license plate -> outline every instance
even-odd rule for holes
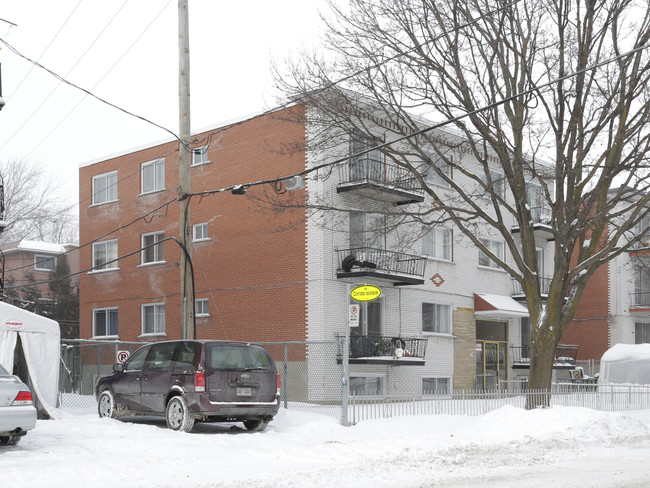
[[[237,396],[252,396],[252,392],[250,387],[238,387],[237,386],[236,391]]]

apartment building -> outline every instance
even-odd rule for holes
[[[361,395],[409,394],[495,387],[498,381],[525,377],[525,354],[518,354],[519,368],[515,368],[513,350],[528,347],[527,311],[509,276],[451,225],[410,229],[409,235],[418,237],[406,243],[384,223],[380,208],[389,205],[432,205],[414,179],[377,152],[307,174],[303,186],[272,181],[322,165],[329,155],[310,150],[311,127],[303,120],[308,109],[298,106],[221,127],[206,129],[193,137],[192,193],[211,192],[191,199],[192,240],[191,246],[195,285],[196,337],[266,342],[342,340],[349,322],[352,289],[360,284],[372,284],[383,290],[380,299],[359,305],[359,325],[350,331],[350,389]],[[90,270],[80,277],[81,338],[145,341],[180,338],[179,245],[167,237],[178,236],[178,141],[166,141],[83,165],[80,169],[80,242],[93,244],[80,248],[81,268]],[[315,379],[342,358],[311,356],[308,349],[292,360],[306,360],[314,382],[308,386],[308,399],[326,395]],[[541,211],[536,236],[541,269],[552,269],[553,246]],[[489,233],[481,237],[496,254],[508,259],[504,242]],[[325,198],[337,211],[306,211],[302,202]],[[248,186],[245,193],[218,190],[265,180],[272,183]],[[350,136],[339,151],[356,153],[359,142]],[[377,119],[375,130],[390,135],[387,126]],[[444,186],[434,173],[429,173],[429,184]],[[284,203],[277,207],[268,205],[269,199]],[[466,155],[468,167],[479,164]]]

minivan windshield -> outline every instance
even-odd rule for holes
[[[259,347],[243,345],[216,344],[212,345],[208,345],[206,349],[206,370],[271,370],[271,361],[265,350]]]

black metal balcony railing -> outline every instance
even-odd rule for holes
[[[532,207],[530,210],[531,214],[531,218],[534,224],[539,224],[550,225],[552,221],[552,210],[547,206],[539,206],[537,207]]]
[[[338,256],[338,267],[337,274],[371,270],[378,273],[382,272],[391,275],[409,275],[423,278],[426,264],[426,258],[421,256],[369,247],[360,247],[362,248],[339,249],[336,251]]]
[[[540,291],[541,295],[549,295],[550,286],[553,278],[547,277],[540,277],[539,279]],[[513,279],[513,295],[516,296],[524,295],[523,285],[517,281]]]
[[[630,292],[630,306],[645,307],[650,307],[650,292]]]
[[[571,366],[575,366],[578,352],[578,345],[567,345],[559,344],[556,349],[554,359],[554,367]],[[511,346],[511,357],[514,365],[530,364],[531,346]]]
[[[394,164],[388,163],[368,157],[360,157],[350,161],[349,163],[339,166],[339,184],[369,182],[384,186],[392,186],[411,193],[415,193],[419,195],[424,195],[424,191],[421,187],[416,177],[408,170]]]
[[[426,352],[427,339],[423,338],[406,338],[383,336],[350,335],[350,341],[349,358],[352,360],[360,360],[362,359],[373,360],[381,359],[393,361],[406,360],[402,362],[415,359],[424,360]],[[338,359],[342,359],[342,354],[345,337],[338,334],[337,338],[338,348]]]

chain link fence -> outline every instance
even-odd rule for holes
[[[338,348],[337,341],[289,342],[271,342],[257,343],[264,346],[272,356],[281,379],[281,407],[289,409],[309,411],[329,415],[337,418],[341,418],[341,395],[342,367],[337,361]],[[68,409],[95,409],[97,404],[94,394],[95,382],[102,376],[111,374],[113,365],[122,361],[145,343],[138,342],[75,340],[63,340],[61,344],[61,361],[59,387],[59,406]]]

